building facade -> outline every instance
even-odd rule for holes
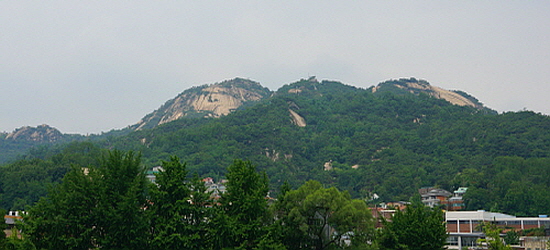
[[[531,217],[518,217],[506,214],[489,212],[482,210],[476,211],[447,211],[445,215],[445,219],[447,230],[449,234],[448,242],[449,244],[449,249],[463,249],[463,247],[469,247],[476,250],[477,244],[477,239],[484,238],[485,236],[482,231],[481,226],[482,223],[493,223],[506,230],[513,230],[517,231],[538,228],[550,228],[550,220],[547,216]],[[520,249],[527,249],[525,248],[517,248]]]

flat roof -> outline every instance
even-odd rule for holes
[[[488,212],[483,210],[479,210],[477,211],[447,211],[445,214],[446,220],[477,220],[486,221],[517,220],[541,220],[546,221],[546,220],[550,221],[550,218],[546,217],[518,217],[501,213]]]

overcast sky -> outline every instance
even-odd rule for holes
[[[366,88],[392,78],[413,77],[426,80],[433,85],[447,89],[464,91],[477,98],[487,106],[500,112],[528,109],[550,115],[550,1],[449,1],[441,0],[421,1],[297,1],[293,0],[261,1],[0,1],[0,131],[10,132],[21,126],[47,124],[67,133],[97,133],[125,127],[134,123],[189,87],[241,77],[257,81],[272,90],[315,74],[319,80],[337,80],[350,85]]]

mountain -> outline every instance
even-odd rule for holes
[[[106,138],[117,138],[122,137],[133,131],[145,130],[155,128],[183,118],[220,118],[244,107],[251,107],[265,101],[276,100],[294,96],[302,99],[321,100],[340,95],[354,95],[365,90],[337,82],[324,80],[319,82],[315,77],[284,85],[274,92],[262,86],[257,82],[241,78],[237,78],[212,84],[194,87],[186,90],[167,102],[152,113],[145,115],[141,121],[122,130],[114,130],[96,135],[85,136],[64,134],[58,130],[47,125],[41,125],[36,127],[24,126],[10,133],[0,133],[0,164],[14,159],[19,155],[26,153],[30,149],[42,145],[50,145],[78,140],[100,141]],[[449,91],[431,85],[426,81],[413,78],[407,79],[402,78],[397,80],[388,80],[366,90],[374,95],[383,95],[387,93],[407,96],[411,94],[418,95],[426,95],[446,101],[453,104],[483,110],[489,113],[496,114],[496,112],[485,107],[475,98],[461,91]],[[295,126],[304,127],[315,124],[315,118],[305,117],[300,103],[290,99],[285,108],[285,117]],[[201,119],[188,122],[206,123]],[[150,143],[146,138],[142,138],[144,143]],[[321,107],[329,111],[331,107]],[[326,102],[326,106],[335,105]],[[418,121],[421,117],[415,117]]]
[[[149,129],[184,117],[188,118],[211,117],[217,118],[228,114],[244,106],[250,105],[255,102],[269,97],[272,93],[269,89],[262,86],[258,83],[247,79],[236,78],[234,79],[208,85],[194,87],[186,90],[167,102],[158,109],[151,113],[146,115],[141,121],[124,129],[118,130],[113,130],[96,135],[94,134],[86,136],[64,134],[58,130],[48,125],[40,125],[36,127],[26,126],[17,129],[10,133],[0,133],[0,164],[14,160],[18,156],[26,153],[30,149],[34,148],[41,145],[50,145],[78,140],[87,140],[94,141],[126,135],[130,132],[136,130]]]
[[[152,113],[145,115],[141,121],[122,130],[114,130],[96,135],[83,136],[63,134],[58,130],[47,125],[41,125],[36,127],[24,126],[10,133],[0,133],[0,164],[14,159],[31,149],[41,145],[50,145],[67,142],[74,140],[84,140],[97,141],[106,138],[118,138],[135,131],[151,129],[161,125],[166,125],[173,121],[183,118],[220,118],[244,107],[251,107],[262,102],[289,96],[317,100],[337,95],[353,95],[364,90],[359,88],[333,81],[324,80],[320,82],[314,77],[284,85],[274,92],[264,87],[260,83],[241,78],[237,78],[212,84],[194,87],[186,90],[167,102]],[[485,107],[475,98],[461,91],[449,91],[430,85],[427,81],[412,78],[408,79],[391,80],[380,83],[375,87],[366,90],[380,96],[389,93],[407,96],[411,94],[419,95],[423,94],[444,100],[457,105],[470,107],[496,114],[496,112]],[[294,101],[289,101],[285,111],[284,117],[288,118],[290,123],[302,127],[315,124],[312,119],[303,116],[300,105]],[[323,107],[329,111],[331,107]],[[330,102],[325,105],[334,105]]]
[[[400,93],[424,94],[426,94],[436,98],[445,100],[455,105],[473,107],[477,109],[488,109],[474,97],[462,91],[453,91],[447,90],[431,85],[426,80],[418,80],[414,78],[402,78],[397,80],[390,80],[380,83],[375,87],[371,88],[373,93],[387,92]]]
[[[25,126],[17,129],[11,133],[8,133],[5,137],[6,140],[14,140],[34,142],[55,142],[60,140],[63,138],[63,134],[58,130],[45,124],[35,127]]]
[[[277,96],[294,95],[302,97],[315,99],[323,96],[324,95],[331,95],[346,92],[351,93],[359,90],[358,88],[333,81],[326,81],[326,80],[319,82],[314,75],[308,79],[303,79],[294,83],[285,85],[278,89],[275,94]],[[292,124],[301,127],[307,126],[307,121],[299,113],[301,108],[294,102],[290,101],[288,107],[288,111]]]
[[[319,81],[313,77],[282,86],[277,91],[271,92],[257,83],[239,78],[215,84],[196,87],[185,91],[148,116],[131,130],[90,140],[84,145],[79,142],[52,149],[44,148],[30,152],[25,158],[37,160],[19,161],[0,169],[0,192],[4,191],[2,176],[24,189],[28,187],[39,189],[46,183],[60,180],[55,178],[34,178],[41,158],[54,174],[60,161],[66,167],[73,163],[72,159],[90,159],[88,152],[98,152],[91,149],[89,143],[99,148],[140,151],[145,167],[155,166],[176,155],[186,164],[189,172],[218,179],[223,178],[229,165],[236,159],[248,159],[268,175],[274,197],[279,186],[286,181],[296,188],[311,179],[349,192],[352,197],[363,198],[377,196],[383,201],[408,200],[420,187],[437,186],[451,191],[459,187],[470,187],[465,197],[468,209],[495,209],[511,214],[550,214],[550,196],[545,194],[550,187],[550,117],[526,111],[499,114],[485,107],[473,97],[461,91],[448,91],[432,86],[428,82],[412,78],[387,81],[367,89],[359,88],[334,81]],[[5,207],[12,207],[18,197],[29,203],[37,199],[35,192],[22,190],[5,199]],[[220,103],[237,105],[216,109]],[[218,101],[223,99],[241,102]]]
[[[415,79],[405,79],[382,83],[373,91],[375,87],[363,89],[332,81],[319,81],[313,77],[282,86],[274,94],[251,105],[215,119],[200,117],[192,119],[178,119],[150,129],[143,129],[104,142],[103,147],[140,151],[146,166],[154,166],[174,155],[185,161],[190,172],[219,179],[224,177],[227,167],[236,159],[250,160],[269,176],[271,186],[274,196],[280,185],[286,181],[296,188],[307,180],[317,180],[328,186],[335,186],[358,198],[371,197],[375,194],[385,201],[408,200],[420,187],[435,186],[452,191],[459,187],[469,187],[467,209],[496,209],[513,214],[550,214],[550,197],[544,194],[550,187],[550,117],[530,112],[512,112],[501,114],[493,113],[472,97],[462,92],[446,91]],[[517,193],[515,187],[520,187],[531,195],[525,199]]]
[[[85,136],[70,134],[63,134],[57,129],[48,125],[44,124],[36,127],[28,126],[24,126],[16,129],[10,133],[0,133],[0,164],[13,160],[27,152],[32,148],[35,148],[42,145],[53,145],[83,139]]]
[[[218,117],[226,115],[234,111],[240,107],[250,102],[261,100],[271,95],[271,91],[258,83],[250,80],[239,78],[233,79],[214,84],[195,87],[184,91],[174,98],[168,101],[158,109],[147,115],[135,125],[130,126],[131,129],[136,130],[151,128],[185,117]]]

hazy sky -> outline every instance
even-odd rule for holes
[[[337,80],[347,84],[366,88],[388,79],[411,76],[429,81],[433,85],[447,89],[464,91],[476,97],[487,106],[501,112],[526,109],[550,115],[550,1],[448,1],[442,0],[390,1],[292,1],[288,0],[268,1],[0,1],[0,131],[10,132],[21,126],[47,124],[67,133],[97,133],[133,124],[188,87],[240,77],[252,79],[273,90],[292,82],[315,75],[320,80]]]

